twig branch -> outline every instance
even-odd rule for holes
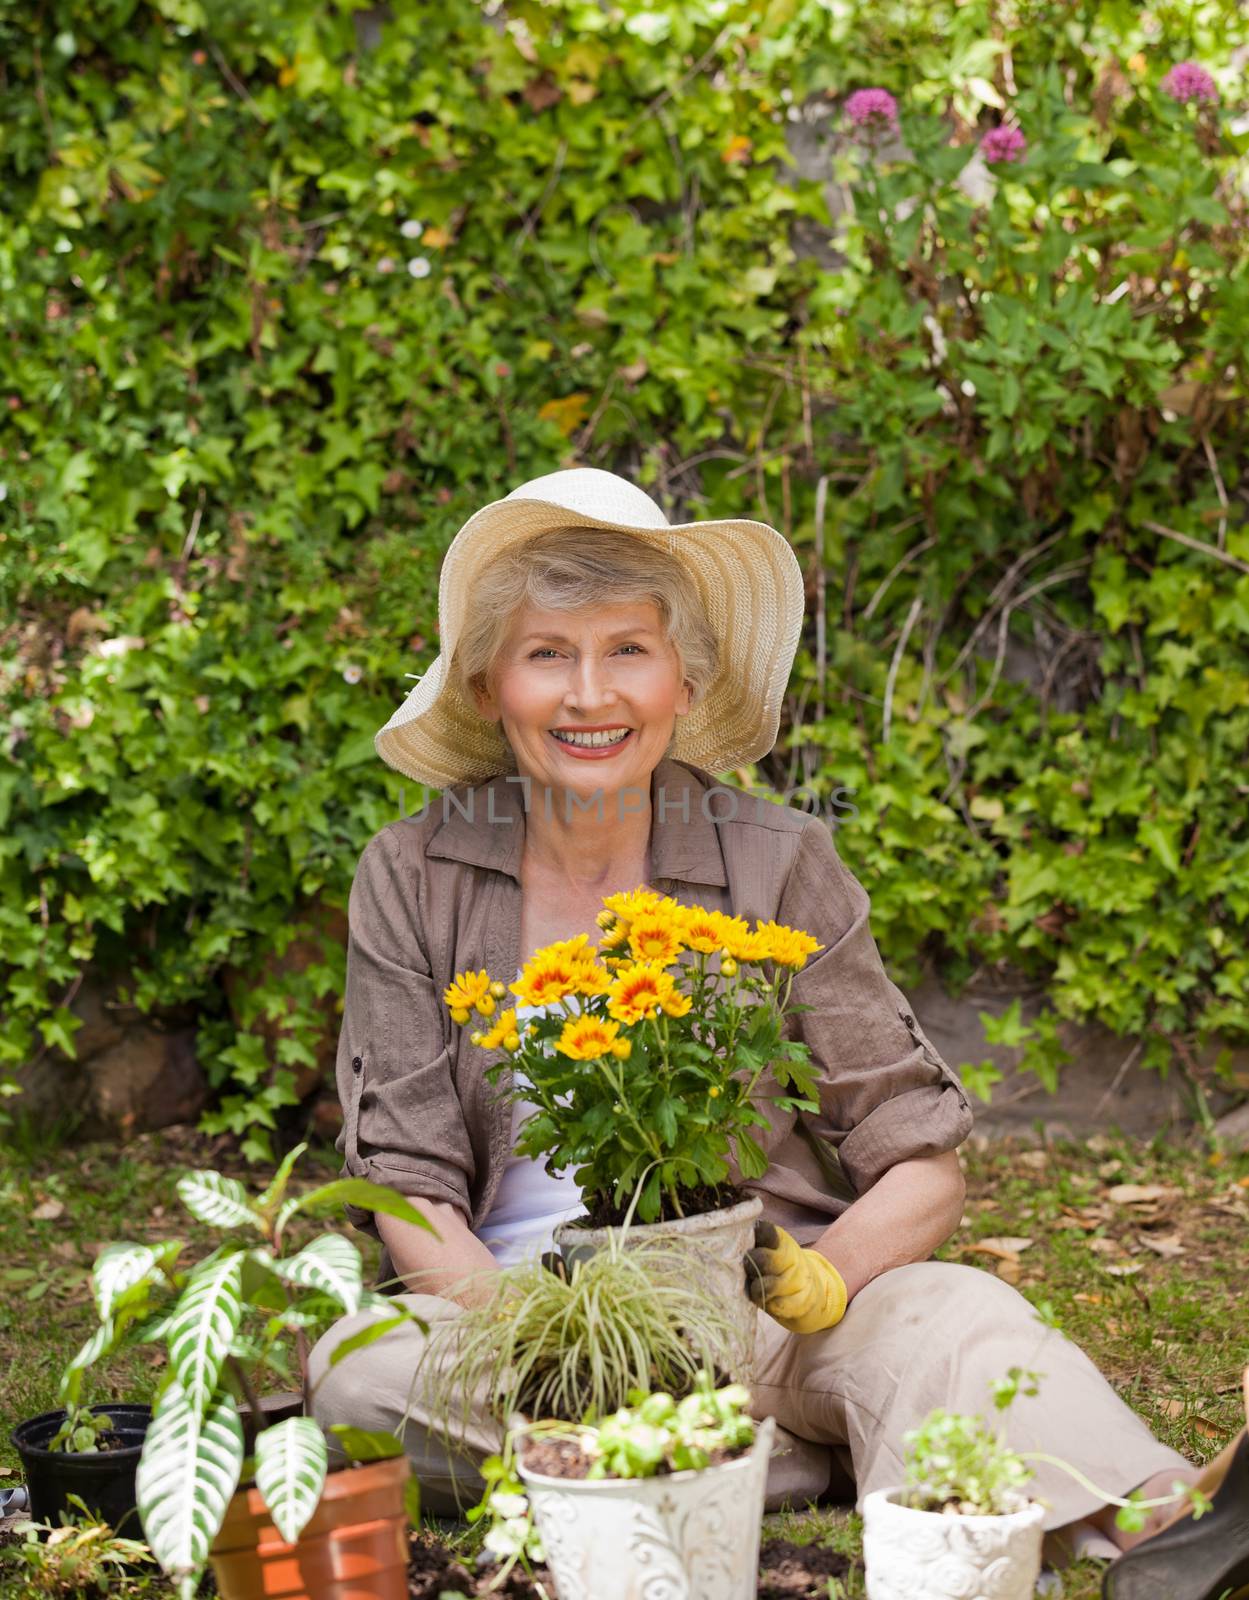
[[[869,620],[882,599],[898,575],[916,558],[938,542],[934,535],[923,540],[904,554],[878,586],[862,613],[862,619]],[[890,531],[894,534],[901,533],[923,519],[918,513]]]
[[[1203,433],[1201,442],[1213,476],[1222,512],[1218,529],[1218,549],[1224,552],[1228,520],[1229,502],[1216,455],[1212,447],[1207,433]]]
[[[1249,563],[1244,562],[1220,549],[1186,534],[1152,521],[1147,520],[1141,525],[1161,536],[1171,539],[1212,558],[1244,574],[1249,574]]]
[[[892,705],[896,679],[902,658],[913,627],[923,607],[923,597],[917,595],[913,600],[892,658],[887,676],[882,719],[882,743],[887,743],[889,738],[892,713]]]

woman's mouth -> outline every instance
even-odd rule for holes
[[[635,730],[627,727],[592,733],[575,734],[567,730],[549,730],[550,735],[561,748],[579,759],[603,759],[610,756],[628,742]]]

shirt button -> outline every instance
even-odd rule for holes
[[[353,1072],[358,1073],[362,1070],[362,1058],[357,1056],[352,1059],[352,1066]]]

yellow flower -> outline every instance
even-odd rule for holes
[[[450,1013],[452,1021],[460,1025],[466,1024],[470,1019],[471,1014],[468,1010],[457,1007],[452,1007]]]
[[[475,972],[467,971],[456,975],[452,983],[443,993],[444,1002],[454,1011],[461,1010],[466,1012],[478,1006],[479,1001],[489,993],[491,981],[487,972],[483,969]]]
[[[737,962],[731,957],[724,957],[720,964],[720,972],[726,977],[730,978],[736,975],[738,970]]]
[[[660,965],[653,963],[636,963],[618,970],[609,991],[608,1013],[618,1021],[629,1025],[652,1015],[674,997],[674,979]]]
[[[477,1009],[482,1016],[488,1017],[492,1015],[496,1008],[496,1003],[494,997],[487,992],[477,1001]]]
[[[506,987],[501,980],[495,980],[491,982],[489,993],[496,999],[501,999],[505,997],[506,993]]]
[[[757,935],[765,957],[781,965],[801,968],[812,953],[825,947],[804,931],[771,921],[757,925]]]
[[[708,1091],[709,1097],[713,1099],[719,1097],[721,1093],[720,1087],[712,1085]]]
[[[629,924],[621,919],[601,937],[599,947],[601,951],[616,949],[627,942],[629,934]]]
[[[662,1008],[666,1015],[672,1018],[679,1018],[686,1015],[691,1009],[693,1002],[691,997],[674,989],[673,993],[662,1003]]]
[[[584,997],[591,997],[604,994],[609,991],[612,980],[610,972],[604,966],[597,963],[590,963],[578,968],[579,980],[577,994]]]
[[[520,978],[510,985],[510,989],[524,1004],[542,1006],[557,1002],[564,997],[578,992],[585,975],[585,965],[558,955],[552,956],[540,951],[533,959],[525,964]]]
[[[708,954],[714,953],[722,947],[721,923],[727,920],[722,913],[708,911],[702,907],[682,908],[681,925],[682,938],[690,949]]]
[[[516,1032],[516,1012],[513,1007],[501,1012],[491,1029],[481,1034],[480,1046],[485,1049],[496,1049],[504,1044],[507,1036]]]
[[[515,1032],[511,1032],[503,1039],[503,1046],[509,1053],[514,1052],[520,1048],[520,1036]]]
[[[598,927],[604,930],[610,930],[615,922],[616,918],[615,913],[607,909],[603,909],[596,916],[595,920]]]
[[[676,959],[683,947],[679,923],[672,916],[656,911],[641,914],[629,924],[628,937],[630,949],[636,960],[646,962],[670,963]]]
[[[566,1022],[560,1037],[556,1043],[556,1050],[575,1060],[596,1060],[611,1052],[619,1030],[619,1023],[589,1016],[583,1016]]]
[[[612,1043],[611,1052],[614,1057],[621,1060],[627,1059],[631,1053],[632,1046],[630,1040],[623,1038],[618,1038]]]
[[[756,954],[757,938],[751,931],[743,918],[735,916],[731,917],[719,914],[716,921],[720,951],[738,961],[754,961],[761,958]]]
[[[654,909],[663,899],[657,892],[640,884],[635,890],[615,894],[604,898],[603,904],[605,909],[615,913],[617,917],[629,921],[643,912]]]

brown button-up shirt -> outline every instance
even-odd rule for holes
[[[766,1213],[806,1244],[899,1161],[953,1149],[969,1134],[971,1106],[957,1078],[920,1029],[903,993],[887,977],[869,928],[869,896],[840,859],[824,819],[721,785],[705,770],[665,758],[651,776],[651,887],[683,903],[802,928],[823,944],[792,982],[790,1001],[814,1008],[787,1017],[786,1034],[809,1045],[819,1076],[819,1113],[782,1113],[765,1105],[771,1128],[755,1130],[770,1159],[767,1173],[744,1188],[763,1196]],[[349,1175],[369,1177],[409,1195],[453,1204],[476,1229],[490,1212],[510,1150],[511,1113],[483,1072],[506,1053],[472,1046],[468,1029],[453,1024],[441,995],[458,971],[483,969],[509,984],[529,952],[519,948],[522,895],[520,876],[529,790],[518,777],[499,776],[482,785],[449,788],[419,815],[385,825],[362,851],[350,895],[347,981],[336,1073],[345,1122],[337,1144]],[[371,1215],[356,1211],[352,1219],[373,1231]]]

